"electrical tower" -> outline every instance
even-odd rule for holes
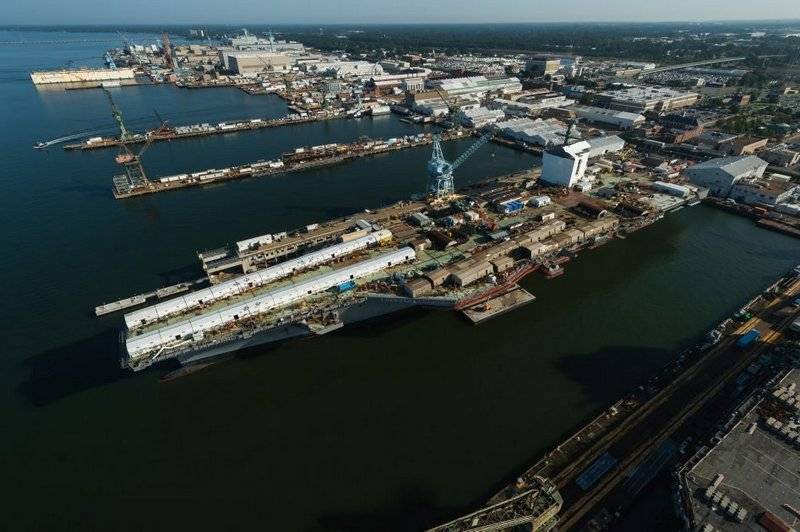
[[[433,146],[432,155],[427,165],[428,175],[429,175],[427,192],[431,196],[437,198],[442,198],[453,194],[455,190],[454,183],[453,172],[461,165],[492,137],[492,133],[488,132],[483,135],[452,163],[446,160],[443,154],[441,146],[441,138],[438,134],[433,136]]]

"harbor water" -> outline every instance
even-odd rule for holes
[[[64,152],[59,146],[34,151],[36,142],[80,132],[114,132],[108,103],[101,90],[35,89],[27,71],[61,67],[67,60],[98,65],[104,48],[121,45],[115,33],[0,31],[0,98],[2,105],[0,201],[2,303],[0,317],[4,477],[9,529],[138,529],[176,523],[183,528],[256,528],[270,530],[415,530],[476,505],[565,434],[637,385],[800,260],[798,240],[759,229],[749,221],[702,206],[684,209],[627,238],[581,254],[558,280],[529,277],[523,285],[538,297],[534,303],[477,327],[453,313],[413,311],[342,330],[325,337],[263,347],[182,378],[161,383],[162,370],[129,374],[118,367],[118,316],[92,317],[93,306],[199,275],[196,252],[255,235],[292,228],[400,200],[424,189],[429,148],[418,148],[311,171],[190,189],[119,201],[110,194],[114,151]],[[420,133],[424,128],[387,117],[344,120],[154,144],[144,155],[144,167],[153,177],[267,159],[297,146]],[[286,103],[274,96],[251,96],[234,88],[191,90],[151,85],[113,89],[114,97],[133,130],[158,125],[153,110],[176,125],[285,115]],[[534,167],[538,158],[488,144],[457,172],[457,185]],[[444,152],[452,160],[472,142],[447,142]],[[135,42],[156,42],[157,35],[130,35]]]

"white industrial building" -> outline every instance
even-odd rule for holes
[[[692,92],[687,92],[665,87],[645,86],[633,86],[620,89],[607,91],[600,93],[596,96],[596,101],[612,109],[637,113],[642,113],[651,111],[658,112],[663,112],[693,105],[700,99],[700,95]]]
[[[491,110],[485,107],[475,107],[477,108],[463,109],[458,113],[458,118],[462,124],[468,127],[479,128],[489,124],[495,123],[504,119],[506,115],[500,110]]]
[[[609,154],[610,153],[616,153],[623,150],[625,146],[625,141],[618,136],[614,135],[610,136],[605,136],[597,137],[587,140],[587,142],[590,146],[590,151],[588,157],[591,159]]]
[[[190,318],[140,334],[130,334],[126,341],[126,351],[131,358],[138,358],[148,353],[187,342],[198,340],[207,332],[212,331],[246,318],[261,315],[275,309],[289,305],[311,295],[326,291],[343,283],[370,275],[393,266],[415,260],[416,254],[412,248],[406,247],[336,270],[299,282],[280,287],[260,295],[254,296],[220,308],[204,310]]]
[[[783,203],[791,199],[798,191],[799,187],[786,180],[765,178],[767,179],[751,179],[739,181],[733,185],[728,197],[740,203],[750,204],[754,204],[758,203],[773,206]]]
[[[403,88],[406,92],[410,92],[414,93],[423,91],[425,87],[425,79],[421,77],[414,77],[412,78],[408,78],[403,81]]]
[[[473,76],[469,77],[435,80],[430,82],[432,88],[444,91],[450,96],[483,96],[490,92],[497,92],[503,94],[510,94],[522,92],[522,84],[518,78],[488,78],[485,76]]]
[[[412,106],[413,110],[426,115],[436,117],[449,115],[449,106],[438,96],[434,98],[424,99],[415,99]]]
[[[496,125],[499,133],[505,138],[543,147],[563,145],[567,130],[567,125],[560,121],[555,119],[545,119],[520,118],[504,121]],[[571,134],[575,137],[580,137],[579,132],[573,130]]]
[[[253,76],[259,73],[266,72],[286,72],[291,70],[296,61],[295,58],[289,55],[264,51],[252,51],[228,50],[220,52],[223,65],[225,69],[236,74],[244,76]]]
[[[652,186],[654,190],[669,195],[681,198],[685,198],[689,197],[692,190],[685,186],[667,182],[659,181],[655,181]]]
[[[353,77],[370,77],[379,76],[384,74],[383,68],[378,64],[365,61],[338,61],[336,62],[324,62],[311,66],[310,70],[315,71],[320,74],[332,75],[338,78]]]
[[[585,174],[591,149],[590,144],[584,140],[569,145],[552,147],[546,150],[543,155],[543,166],[540,180],[548,184],[570,188],[583,178]]]
[[[525,117],[523,116],[535,115],[546,109],[562,107],[573,104],[574,100],[568,99],[566,96],[561,95],[530,102],[517,101],[508,99],[497,98],[488,103],[488,107],[494,109],[502,109],[507,115]]]
[[[588,122],[612,126],[622,130],[629,130],[644,124],[646,119],[643,115],[636,113],[583,105],[574,105],[567,108],[568,111],[572,112],[575,116]]]
[[[709,190],[710,194],[721,197],[728,197],[734,184],[742,179],[762,177],[768,165],[765,161],[755,156],[736,156],[732,157],[718,158],[694,165],[686,169],[684,173],[694,183]]]
[[[347,256],[371,246],[375,246],[389,241],[393,234],[387,230],[381,230],[354,240],[327,247],[278,264],[274,266],[223,282],[213,286],[158,303],[126,314],[124,318],[127,329],[134,329],[179,313],[220,300],[295,274],[301,271]]]

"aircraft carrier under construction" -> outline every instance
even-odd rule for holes
[[[456,193],[452,189],[452,171],[466,157],[437,169],[435,148],[428,196],[289,231],[262,235],[239,241],[233,246],[199,253],[204,278],[190,286],[206,285],[198,289],[162,290],[163,301],[134,309],[143,299],[134,297],[97,308],[98,315],[125,308],[121,365],[137,371],[170,358],[187,365],[247,347],[302,336],[326,334],[348,324],[414,307],[461,310],[475,324],[531,302],[535,298],[516,284],[523,276],[538,270],[549,278],[563,273],[563,264],[580,249],[597,246],[616,236],[644,227],[664,216],[661,211],[628,208],[637,198],[628,197],[624,202],[604,200],[579,193],[540,186],[531,173],[512,175],[477,184]],[[643,199],[653,195],[647,190],[642,191]]]

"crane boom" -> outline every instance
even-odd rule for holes
[[[479,149],[490,140],[493,134],[490,130],[489,132],[485,133],[463,153],[452,163],[452,167],[451,171],[455,170],[461,165]]]
[[[453,194],[455,189],[454,186],[453,171],[461,165],[493,136],[493,132],[489,131],[484,134],[452,163],[448,162],[444,157],[441,148],[441,140],[438,134],[433,136],[433,149],[432,156],[427,165],[429,175],[428,186],[428,193],[433,196],[439,198],[446,197]]]
[[[112,114],[120,130],[120,140],[127,140],[130,135],[124,123],[123,116],[121,112],[114,101],[111,93],[108,89],[104,88],[102,89],[107,97],[109,101],[111,108]]]

